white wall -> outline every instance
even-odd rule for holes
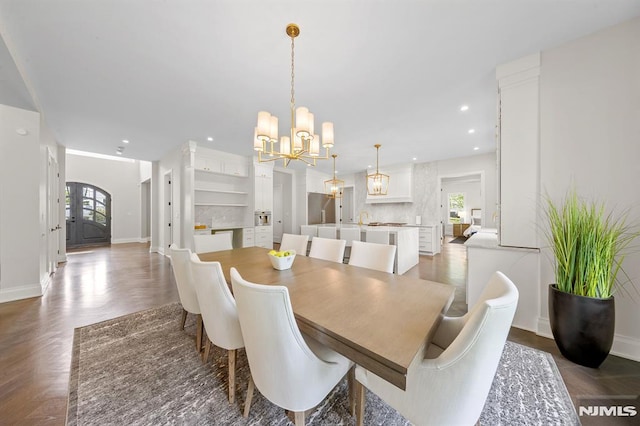
[[[193,202],[190,197],[193,181],[188,191],[182,191],[182,184],[184,171],[183,160],[183,147],[167,153],[157,164],[157,169],[153,176],[158,187],[156,192],[152,185],[152,210],[156,210],[158,226],[154,226],[154,217],[152,213],[152,250],[165,254],[168,247],[165,237],[165,224],[172,222],[173,242],[180,247],[192,247],[193,223],[193,217],[188,218],[183,216],[185,207],[188,215],[194,215],[189,205]],[[173,217],[169,218],[165,217],[165,205],[168,201],[165,197],[165,176],[170,172],[172,176],[171,190],[172,196],[172,211]],[[188,226],[191,232],[185,232],[183,228]]]
[[[41,162],[39,135],[40,131],[40,114],[0,104],[0,302],[42,295],[41,268],[41,243],[47,236],[42,234],[42,224],[47,218],[42,217],[40,208]],[[18,128],[28,132],[24,136],[17,133]]]
[[[554,199],[559,200],[573,184],[580,195],[604,201],[609,208],[632,208],[630,220],[640,221],[640,167],[637,163],[640,159],[640,56],[640,17],[636,19],[546,51],[542,52],[540,87],[540,187]],[[616,297],[616,335],[612,352],[640,361],[640,311],[639,302],[619,293]],[[540,291],[540,332],[548,334],[547,288],[554,280],[550,263],[542,256]],[[635,282],[636,289],[640,290],[640,254],[637,250],[626,258],[624,265],[628,274]]]
[[[112,223],[111,242],[116,243],[139,242],[141,238],[141,182],[140,161],[135,160],[129,161],[122,161],[82,156],[66,153],[66,181],[87,183],[98,187],[108,192],[111,196]]]

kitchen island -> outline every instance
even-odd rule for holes
[[[352,224],[342,224],[341,228],[359,228],[361,231],[361,240],[366,242],[366,234],[367,230],[382,231],[389,231],[389,244],[396,245],[396,258],[394,264],[394,273],[399,274],[403,274],[419,263],[419,231],[417,227],[399,226],[375,226]],[[340,228],[335,224],[317,224],[318,227],[328,226],[329,227],[337,227],[337,235],[340,239]]]

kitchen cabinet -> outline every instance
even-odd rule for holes
[[[222,170],[224,174],[245,177],[249,176],[248,169],[249,165],[247,160],[245,158],[237,159],[225,159],[222,166]]]
[[[208,157],[196,154],[194,160],[194,169],[200,171],[215,173],[222,173],[223,168],[221,160],[218,158]]]
[[[273,168],[270,166],[259,164],[254,164],[254,173],[255,177],[254,182],[254,211],[271,211],[273,207]]]
[[[248,177],[249,173],[248,172],[249,162],[247,158],[241,156],[209,150],[201,152],[199,150],[195,152],[194,163],[194,169],[198,171],[243,177]]]
[[[255,246],[255,237],[254,228],[252,227],[250,228],[243,228],[242,231],[242,240],[241,247],[251,247]]]
[[[271,249],[273,248],[273,231],[272,226],[259,226],[254,228],[255,247],[256,246]]]
[[[392,166],[380,169],[380,173],[389,174],[389,186],[387,195],[371,195],[367,194],[366,203],[370,204],[387,203],[409,203],[413,202],[413,164],[403,164],[405,165]],[[366,173],[372,173],[368,171]]]
[[[436,224],[431,226],[419,226],[419,252],[422,254],[434,255],[440,252],[440,239],[438,230],[439,228]]]

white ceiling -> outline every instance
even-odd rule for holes
[[[154,161],[190,139],[208,147],[244,155],[252,155],[251,143],[258,110],[267,110],[279,117],[281,135],[288,124],[290,61],[290,42],[284,31],[288,22],[298,22],[302,33],[296,40],[296,104],[307,106],[315,115],[317,128],[322,120],[335,122],[337,167],[341,173],[363,170],[375,161],[374,143],[382,143],[380,165],[412,161],[424,162],[495,151],[495,66],[548,48],[640,15],[640,0],[467,0],[382,1],[134,0],[0,0],[0,27],[3,38],[57,141],[69,148],[113,155],[123,139],[129,139],[124,156]],[[0,102],[9,104],[21,99],[24,88],[8,88],[16,79],[4,47],[0,45]],[[26,108],[34,104],[23,98],[19,107]],[[332,164],[323,161],[320,169],[329,171]],[[458,110],[462,103],[471,107],[464,114]]]

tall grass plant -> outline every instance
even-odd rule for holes
[[[625,283],[630,281],[622,266],[627,251],[634,239],[640,235],[638,228],[628,224],[628,210],[620,215],[605,212],[604,202],[586,201],[579,198],[575,190],[571,190],[558,206],[547,195],[545,211],[548,223],[546,234],[555,258],[555,276],[557,288],[563,292],[595,298],[609,298]],[[624,277],[624,281],[618,281],[619,276]]]

